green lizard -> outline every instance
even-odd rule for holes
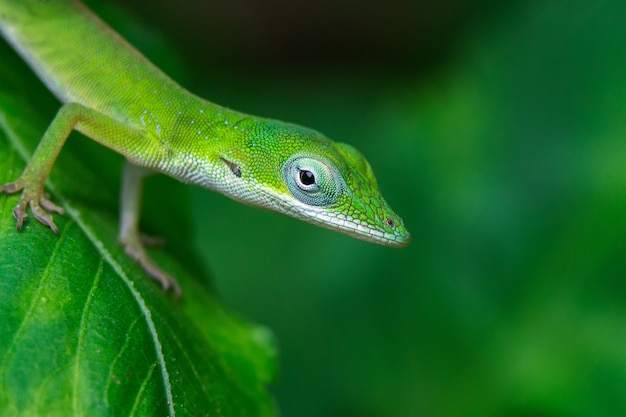
[[[0,32],[63,104],[43,136],[34,154],[22,174],[16,181],[0,186],[0,192],[9,194],[22,191],[21,197],[13,212],[19,232],[27,216],[27,207],[40,222],[58,234],[51,212],[63,214],[64,210],[49,200],[44,193],[44,184],[58,154],[72,130],[76,130],[124,156],[127,161],[123,176],[119,238],[129,255],[166,289],[171,286],[178,293],[179,289],[174,279],[161,270],[147,255],[138,228],[142,177],[155,171],[220,192],[241,202],[274,210],[367,241],[399,247],[409,244],[410,236],[402,222],[383,199],[370,166],[364,157],[350,145],[334,142],[316,131],[292,124],[243,114],[214,104],[194,95],[174,82],[79,2],[70,0],[0,0]]]

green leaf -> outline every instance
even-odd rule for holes
[[[178,201],[180,191],[161,190],[157,205],[145,204],[157,232],[175,231],[168,247],[152,251],[158,263],[177,278],[183,290],[183,298],[175,299],[171,293],[166,293],[127,257],[117,241],[117,197],[122,159],[73,132],[53,169],[48,188],[54,200],[68,210],[65,216],[54,216],[60,230],[58,237],[31,217],[21,233],[16,233],[12,211],[20,195],[0,196],[0,416],[115,416],[119,415],[148,416],[271,416],[275,415],[274,403],[264,386],[274,378],[275,350],[271,333],[265,328],[247,323],[224,308],[212,293],[207,281],[194,265],[184,225],[184,201]],[[0,44],[0,183],[12,182],[19,176],[58,105],[13,52],[4,44]]]

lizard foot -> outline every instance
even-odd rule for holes
[[[52,215],[48,212],[55,212],[62,215],[66,212],[62,208],[51,202],[47,195],[41,190],[34,190],[21,178],[13,182],[0,185],[0,192],[7,194],[15,193],[22,190],[22,194],[18,204],[13,211],[13,215],[16,220],[16,230],[20,231],[24,222],[28,217],[27,210],[29,206],[34,216],[38,220],[44,225],[48,227],[56,234],[60,231],[54,222]]]
[[[171,288],[177,298],[181,296],[181,290],[176,280],[159,268],[157,264],[152,260],[145,250],[141,238],[135,238],[128,236],[119,239],[125,248],[125,252],[143,268],[145,272],[162,285],[164,291],[165,291]],[[162,243],[160,240],[156,243]]]

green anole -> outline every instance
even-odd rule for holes
[[[78,1],[66,0],[0,0],[0,33],[19,53],[62,104],[22,174],[17,180],[0,186],[0,192],[9,194],[21,191],[21,197],[13,212],[19,232],[26,220],[28,207],[41,223],[58,233],[51,212],[63,214],[64,210],[48,199],[44,193],[44,184],[59,153],[69,135],[74,129],[124,156],[127,161],[123,176],[119,239],[129,255],[166,289],[172,287],[179,294],[177,282],[157,266],[147,254],[140,236],[138,225],[142,177],[151,172],[161,172],[183,181],[218,191],[241,202],[274,210],[367,241],[399,247],[409,244],[410,236],[402,221],[383,199],[369,163],[356,149],[349,145],[332,141],[317,131],[296,125],[248,115],[219,106],[194,95],[173,81]]]

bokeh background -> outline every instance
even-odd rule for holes
[[[415,239],[407,249],[395,250],[356,241],[279,215],[246,207],[211,192],[195,188],[180,194],[190,202],[188,222],[196,256],[213,277],[215,286],[229,307],[274,330],[281,348],[280,375],[273,389],[284,417],[536,416],[626,416],[626,3],[622,0],[571,1],[409,0],[362,1],[212,0],[159,1],[135,0],[97,6],[104,15],[131,14],[139,24],[120,29],[158,64],[193,91],[216,102],[245,112],[304,124],[357,147],[369,158],[388,201],[405,220]]]

